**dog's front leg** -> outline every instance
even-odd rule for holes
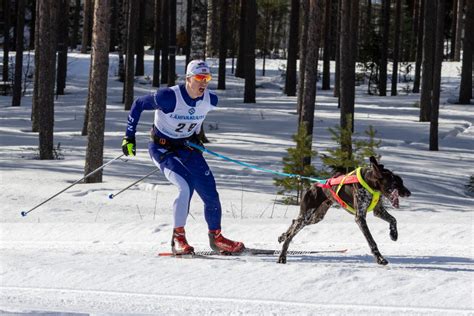
[[[367,190],[361,189],[357,192],[356,205],[356,211],[355,220],[365,237],[368,243],[372,253],[374,256],[378,264],[385,265],[389,263],[381,254],[378,249],[377,245],[370,232],[367,224],[366,219],[367,208],[370,202],[370,200]]]
[[[395,218],[390,214],[388,212],[381,204],[375,208],[374,211],[374,216],[375,216],[389,223],[390,235],[391,239],[395,242],[398,238],[397,222]]]

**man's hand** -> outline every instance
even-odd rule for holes
[[[190,137],[189,137],[188,141],[193,143],[199,146],[204,147],[204,145],[200,138],[201,137],[197,134],[195,133]]]
[[[132,157],[136,155],[136,142],[134,137],[126,137],[126,135],[123,139],[122,145],[122,149],[123,153],[127,156],[132,156]]]

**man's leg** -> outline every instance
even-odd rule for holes
[[[174,153],[170,153],[165,149],[150,142],[149,148],[149,152],[153,162],[158,167],[159,167],[167,179],[178,188],[178,195],[173,204],[174,223],[174,227],[183,227],[186,225],[186,221],[189,211],[189,204],[193,194],[194,190],[192,175],[188,169]]]
[[[184,228],[189,211],[189,205],[194,189],[191,173],[189,171],[183,164],[179,158],[173,153],[167,152],[166,149],[157,146],[153,143],[150,143],[149,148],[149,152],[152,160],[156,166],[160,168],[166,178],[178,188],[179,193],[173,204],[173,233],[171,241],[172,252],[176,254],[190,254],[194,252],[194,248],[188,244],[186,237]]]
[[[202,154],[198,152],[194,152],[191,158],[186,160],[186,165],[190,171],[192,169],[195,188],[204,203],[204,208],[205,218],[208,224],[209,232],[210,245],[213,250],[226,254],[242,252],[245,247],[243,243],[230,240],[224,237],[221,233],[221,221],[222,213],[220,201],[214,177]]]

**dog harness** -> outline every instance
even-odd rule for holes
[[[316,186],[329,189],[334,198],[343,208],[352,213],[355,214],[356,212],[354,208],[343,201],[339,194],[340,189],[346,184],[360,183],[368,192],[372,194],[372,200],[367,210],[368,213],[373,210],[377,204],[380,198],[380,191],[376,191],[371,188],[366,182],[361,175],[361,167],[360,167],[346,175],[344,175],[334,178],[329,179],[323,184],[318,183]],[[338,185],[338,186],[335,192],[332,187]]]

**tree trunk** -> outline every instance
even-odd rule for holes
[[[398,65],[400,50],[400,41],[401,15],[401,0],[396,0],[395,24],[394,40],[393,63],[392,77],[391,92],[391,96],[397,96],[398,72]]]
[[[246,39],[245,68],[245,78],[244,99],[244,103],[256,103],[256,84],[255,61],[256,30],[257,9],[257,5],[256,1],[249,0],[246,6]]]
[[[77,47],[79,35],[79,24],[80,20],[81,4],[81,0],[75,0],[74,14],[73,19],[73,24],[71,38],[71,47],[72,49],[76,49]]]
[[[29,50],[34,50],[35,37],[36,23],[36,5],[35,1],[32,1],[29,3],[30,7],[31,17],[30,26],[30,30],[29,35],[30,33],[29,46]]]
[[[436,22],[436,3],[433,1],[425,1],[424,16],[423,48],[422,74],[420,108],[420,121],[425,122],[430,121],[431,103],[431,95],[433,87],[433,74],[434,52],[435,44]]]
[[[465,4],[465,0],[458,0],[457,15],[456,35],[455,48],[454,57],[453,61],[460,61],[461,48],[463,29],[463,11]],[[469,1],[467,2],[471,1],[473,0],[467,0]],[[452,0],[455,1],[457,0]]]
[[[17,27],[16,46],[15,69],[13,92],[12,106],[20,106],[21,104],[22,83],[23,65],[23,55],[24,47],[23,42],[25,10],[25,0],[17,0],[17,12],[16,16],[17,20],[16,29]]]
[[[343,0],[341,4],[341,29],[340,46],[341,52],[347,52],[341,55],[340,60],[341,65],[340,72],[340,107],[341,111],[340,120],[340,125],[343,130],[349,128],[353,131],[354,117],[355,87],[355,56],[356,51],[354,47],[357,40],[356,24],[350,21],[354,21],[358,13],[358,1]],[[351,143],[345,144],[341,143],[342,147],[350,153],[352,149]]]
[[[390,19],[390,0],[382,0],[382,11],[381,24],[382,36],[381,51],[380,55],[381,57],[380,62],[379,85],[379,92],[380,96],[386,96],[387,76],[387,70],[388,48],[389,35]]]
[[[160,77],[160,61],[161,39],[161,0],[155,0],[154,5],[154,53],[153,70],[153,74],[152,87],[160,87],[159,75]],[[189,6],[188,9],[189,11]]]
[[[38,17],[39,23],[39,39],[38,46],[39,50],[38,71],[38,86],[34,88],[38,90],[38,106],[39,145],[40,159],[54,159],[53,152],[54,106],[54,93],[56,54],[56,19],[58,8],[58,1],[54,0],[44,0],[39,2],[39,13]]]
[[[301,28],[301,33],[299,45],[299,57],[300,59],[299,72],[297,105],[298,121],[299,125],[301,121],[302,112],[302,108],[304,103],[305,87],[305,77],[306,61],[307,47],[308,37],[309,15],[309,0],[302,0],[300,4],[301,6],[302,19]]]
[[[93,5],[93,0],[84,0],[83,25],[83,30],[81,46],[81,53],[85,54],[90,43],[91,30],[92,22],[92,15],[91,13]]]
[[[207,0],[208,5],[207,8],[207,21],[206,44],[206,57],[214,57],[217,55],[219,44],[219,23],[218,14],[219,10],[218,0]]]
[[[358,44],[359,22],[359,0],[354,0],[351,5],[351,26],[350,24],[351,29],[352,41],[351,40],[352,46],[352,51],[355,53],[352,55],[353,63],[352,61],[353,66],[354,80],[355,82],[355,67],[356,61],[359,56],[358,51]]]
[[[193,8],[192,17],[191,52],[191,59],[206,59],[206,44],[207,16],[207,0],[192,0]]]
[[[64,95],[64,90],[66,85],[67,69],[68,38],[68,30],[69,18],[68,14],[59,14],[58,17],[58,41],[57,45],[58,55],[58,66],[57,70],[56,95]],[[59,2],[60,12],[69,12],[69,0],[60,0]]]
[[[192,27],[192,13],[193,1],[191,0],[187,0],[186,21],[186,37],[185,56],[186,54],[185,61],[185,65],[187,66],[191,60],[191,47]]]
[[[432,104],[430,118],[430,135],[429,150],[434,151],[438,151],[438,126],[440,93],[441,73],[444,48],[443,46],[444,42],[444,36],[445,0],[437,0],[436,34],[435,39],[434,64],[433,75],[433,85]]]
[[[300,9],[299,0],[291,0],[290,24],[288,46],[287,65],[286,70],[285,87],[285,91],[288,96],[296,96],[296,88],[297,82],[296,78],[297,74],[297,57],[298,48],[299,11]]]
[[[226,68],[227,46],[227,36],[220,36],[219,57],[219,66],[218,85],[217,89],[225,90],[226,86]],[[220,20],[220,34],[228,34],[227,24],[228,20],[228,12],[229,0],[222,0]]]
[[[35,49],[34,62],[35,66],[34,71],[34,83],[33,87],[32,108],[31,117],[32,125],[32,132],[39,132],[39,117],[38,94],[38,90],[39,66],[38,68],[39,62],[40,49],[39,46],[39,1],[36,1],[35,8],[36,15],[35,26]]]
[[[133,0],[129,1],[129,12],[128,19],[127,40],[126,61],[125,78],[124,101],[124,110],[129,111],[133,102],[134,94],[134,67],[135,37],[137,25],[138,11],[138,2]]]
[[[230,26],[231,32],[231,51],[230,53],[232,58],[231,65],[231,73],[235,75],[235,60],[237,53],[236,51],[238,46],[237,42],[238,38],[238,27],[239,13],[238,15],[239,9],[239,1],[233,1],[232,4],[232,9],[230,10],[231,16],[231,28]]]
[[[9,59],[10,37],[10,4],[11,0],[4,0],[3,3],[4,24],[3,43],[3,70],[2,68],[3,76],[3,81],[8,83],[9,79]],[[5,94],[6,96],[6,89]]]
[[[358,55],[358,51],[357,49],[358,45],[359,11],[359,0],[352,0],[351,3],[351,10],[350,15],[351,21],[350,27],[351,45],[351,49],[352,53],[350,54],[351,58],[350,65],[351,68],[350,73],[350,80],[352,83],[352,88],[350,88],[350,97],[347,108],[351,115],[351,129],[354,133],[354,128],[355,96],[355,72],[356,62]]]
[[[128,13],[128,0],[119,0],[120,4],[119,15],[120,13],[119,26],[119,33],[118,31],[119,36],[118,59],[118,80],[121,82],[125,82],[125,72],[124,53],[126,49],[127,45],[127,41]]]
[[[111,0],[100,0],[95,2],[94,13],[94,21],[92,39],[91,73],[90,82],[91,91],[90,94],[91,102],[88,126],[88,138],[84,174],[88,174],[103,165],[103,157],[104,137],[107,91],[108,69],[109,65],[110,27],[109,11],[110,11]],[[85,179],[85,183],[97,183],[102,182],[102,170]]]
[[[86,100],[85,111],[83,124],[81,134],[83,136],[87,136],[88,131],[88,127],[90,108],[91,100],[90,96],[91,92],[91,85],[92,83],[89,79],[88,88],[88,94]],[[92,73],[92,69],[90,64],[89,66],[89,78],[91,78]]]
[[[111,6],[110,27],[110,39],[109,52],[115,52],[117,48],[119,41],[119,12],[121,8],[120,3],[122,1],[116,0],[111,0]]]
[[[366,43],[370,41],[370,33],[372,30],[372,0],[367,0],[366,15],[366,26],[365,30],[366,34],[365,41],[366,39]]]
[[[169,26],[169,0],[163,0],[162,3],[162,16],[161,14],[162,20],[162,41],[161,48],[162,52],[161,65],[161,83],[164,84],[168,83],[169,75],[169,33],[170,35]]]
[[[246,36],[247,36],[246,32],[247,28],[246,27],[247,20],[246,14],[247,0],[241,0],[240,18],[239,31],[239,47],[235,75],[236,77],[245,78],[245,59],[247,39]],[[249,0],[252,1],[254,0]]]
[[[353,91],[355,87],[355,82],[352,73],[353,54],[355,53],[352,49],[352,44],[353,38],[351,32],[352,31],[350,23],[352,6],[357,5],[356,3],[351,3],[351,0],[342,0],[341,5],[341,25],[340,48],[341,52],[346,52],[340,56],[340,125],[342,129],[353,128],[349,125],[353,120],[351,108],[354,109],[354,95]],[[341,146],[344,151],[348,153],[348,159],[352,154],[352,145],[350,140],[344,139],[341,138]]]
[[[452,15],[451,28],[450,32],[451,32],[450,52],[449,58],[452,60],[454,59],[455,51],[456,40],[457,34],[456,35],[457,19],[457,14],[458,0],[453,0],[452,9]]]
[[[308,21],[307,27],[308,31],[308,40],[306,48],[307,52],[305,57],[306,61],[305,72],[303,103],[301,110],[301,119],[299,127],[303,125],[306,129],[307,133],[312,140],[314,121],[314,113],[316,97],[316,89],[318,65],[319,53],[319,45],[321,41],[322,27],[321,23],[324,4],[324,0],[309,0]],[[311,164],[311,157],[305,157],[304,162],[305,166]]]
[[[176,0],[169,0],[169,58],[168,81],[168,86],[174,86],[176,81]]]
[[[470,104],[470,101],[473,97],[472,93],[473,85],[473,64],[474,42],[472,34],[474,33],[474,1],[468,1],[466,7],[465,30],[465,34],[471,34],[470,36],[464,36],[463,43],[463,53],[462,68],[459,101],[460,104]]]
[[[420,91],[421,66],[423,53],[423,45],[424,23],[424,12],[425,0],[419,0],[415,5],[419,3],[419,7],[418,30],[416,34],[416,40],[417,42],[416,51],[415,74],[413,88],[413,93],[419,93]]]
[[[337,8],[336,13],[337,11],[336,18],[337,16],[336,29],[336,35],[335,68],[335,76],[334,97],[340,97],[340,56],[341,56],[340,52],[340,48],[341,26],[341,12],[340,14],[341,6],[341,1],[343,0],[337,0]],[[340,107],[340,99],[338,102]]]
[[[330,34],[331,34],[330,30],[331,22],[331,0],[326,0],[325,3],[324,34],[324,40],[323,63],[323,69],[322,86],[322,90],[330,90],[330,56],[331,38]]]
[[[416,58],[416,43],[418,31],[419,8],[419,1],[421,0],[413,0],[413,5],[412,10],[408,12],[407,16],[411,15],[411,25],[410,30],[408,47],[405,54],[405,60],[408,61],[414,61]],[[403,43],[402,41],[402,45],[403,47]]]
[[[136,50],[135,48],[136,55],[136,59],[135,76],[144,76],[144,46],[145,24],[145,6],[146,4],[144,0],[140,0],[138,3],[138,7],[139,15],[137,24],[138,28],[136,34]]]
[[[262,58],[262,71],[261,76],[265,76],[266,57],[268,48],[269,37],[272,37],[271,33],[272,33],[273,24],[270,21],[270,14],[271,10],[267,9],[263,9],[264,13],[263,14],[259,19],[261,21],[260,24],[263,24],[263,31],[261,35],[263,39],[263,45],[260,50],[260,58]]]

